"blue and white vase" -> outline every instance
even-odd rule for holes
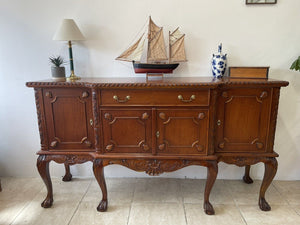
[[[212,61],[212,72],[214,77],[219,79],[223,77],[225,73],[227,64],[227,54],[222,54],[222,45],[221,43],[218,47],[218,54],[213,54]]]

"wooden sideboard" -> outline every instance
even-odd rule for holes
[[[158,175],[164,172],[171,172],[192,165],[198,165],[207,167],[207,180],[204,195],[204,209],[207,214],[214,214],[214,210],[209,200],[209,196],[218,172],[218,162],[223,162],[240,166],[245,166],[245,175],[243,179],[247,184],[252,182],[249,173],[251,165],[261,162],[265,163],[265,172],[260,191],[259,200],[259,205],[262,210],[267,211],[271,209],[265,198],[265,193],[277,172],[277,159],[278,155],[273,148],[279,99],[280,87],[287,86],[288,82],[269,79],[249,79],[225,78],[217,80],[210,77],[182,78],[166,78],[151,81],[144,78],[100,78],[90,79],[86,78],[73,82],[58,81],[50,80],[25,83],[29,87],[34,87],[41,144],[41,149],[38,153],[37,168],[47,188],[47,197],[42,203],[42,207],[51,207],[53,200],[52,184],[49,172],[49,161],[65,164],[66,174],[62,180],[67,181],[71,180],[70,165],[92,161],[94,174],[102,191],[102,199],[96,210],[101,211],[106,211],[108,203],[107,191],[103,168],[108,165],[119,164],[137,171],[144,171],[150,175]]]

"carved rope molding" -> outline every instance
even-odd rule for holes
[[[100,151],[100,129],[99,112],[99,108],[97,95],[97,91],[96,89],[92,89],[92,99],[93,117],[94,117],[93,120],[94,120],[93,123],[95,138],[95,145],[96,151]]]
[[[274,88],[273,91],[273,98],[271,109],[271,113],[270,130],[270,134],[268,146],[268,149],[270,149],[270,151],[273,151],[275,137],[276,125],[277,121],[277,117],[279,102],[280,92],[280,88]]]
[[[27,82],[26,85],[28,87],[76,87],[99,88],[107,88],[116,87],[114,88],[123,87],[164,87],[168,88],[185,87],[209,87],[214,88],[225,85],[228,86],[232,86],[257,85],[273,87],[276,86],[287,86],[288,82],[284,81],[268,80],[257,80],[253,81],[243,80],[245,81],[239,80],[228,80],[224,79],[217,82],[211,82],[177,83],[150,83],[152,82],[144,83],[98,83],[95,79],[95,83],[87,82],[82,82],[78,81],[74,82]]]
[[[35,93],[36,111],[37,109],[38,124],[40,136],[41,149],[43,150],[47,149],[47,135],[44,133],[43,128],[44,126],[45,128],[45,119],[43,114],[42,111],[43,110],[41,106],[42,104],[42,93],[41,89],[36,89],[35,87],[34,91]]]

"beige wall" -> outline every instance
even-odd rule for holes
[[[165,26],[165,34],[179,26],[186,35],[186,51],[189,62],[183,64],[175,71],[174,76],[211,76],[210,61],[212,53],[217,52],[217,45],[222,42],[224,52],[228,54],[228,66],[270,66],[270,78],[290,80],[290,87],[282,88],[275,145],[275,150],[280,154],[278,172],[275,179],[300,179],[300,73],[293,72],[288,69],[293,60],[300,55],[300,31],[299,27],[300,15],[300,0],[279,0],[277,5],[245,6],[245,0],[100,0],[25,0],[0,0],[0,176],[38,176],[35,166],[36,158],[35,152],[39,149],[39,139],[33,90],[25,87],[25,81],[46,79],[50,77],[50,67],[48,63],[48,57],[54,54],[61,54],[67,59],[67,46],[63,43],[51,40],[62,18],[74,18],[88,40],[74,45],[75,71],[82,77],[124,76],[135,76],[130,63],[116,61],[113,59],[126,48],[144,25],[149,14],[157,24]],[[176,177],[193,177],[202,178],[206,176],[206,169],[197,167],[191,167],[163,176]],[[240,179],[243,169],[221,163],[218,178]],[[136,173],[120,166],[111,166],[106,169],[107,176],[144,176],[144,173]],[[71,167],[76,176],[92,176],[91,164]],[[52,163],[51,170],[53,176],[62,176],[63,166]],[[263,165],[253,166],[253,178],[262,178]]]

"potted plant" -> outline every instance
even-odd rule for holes
[[[55,79],[65,78],[65,67],[61,66],[64,65],[66,63],[62,57],[60,56],[53,56],[48,58],[52,66],[51,65],[51,69],[52,77]]]
[[[290,68],[292,70],[300,71],[300,55],[292,64]]]

